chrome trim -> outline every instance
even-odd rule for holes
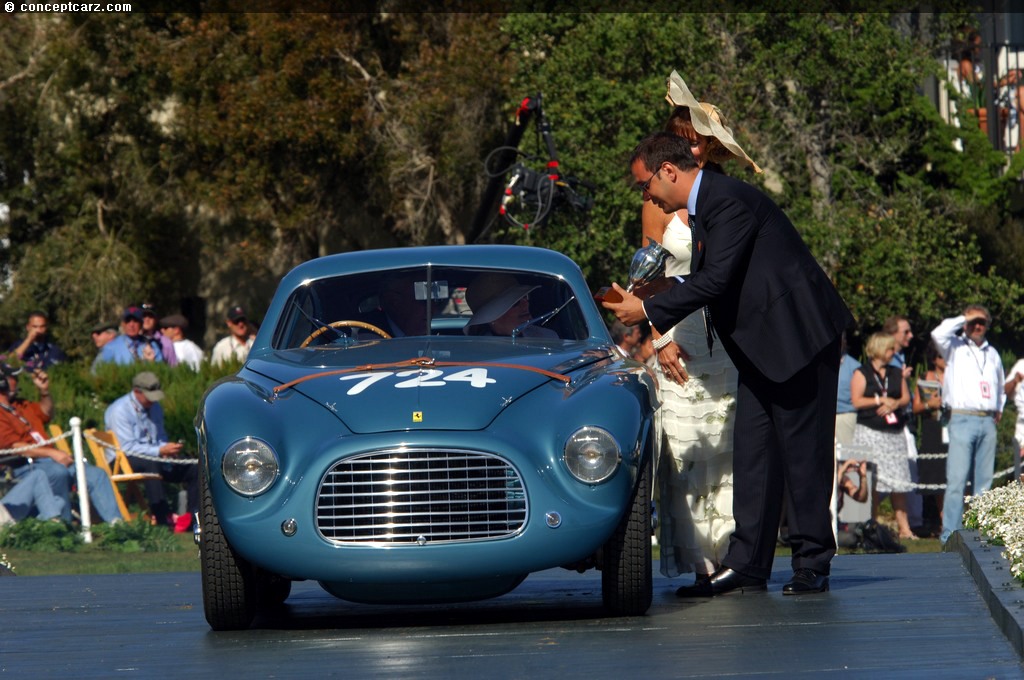
[[[340,545],[428,545],[442,543],[483,541],[511,537],[524,530],[528,515],[528,502],[521,475],[509,461],[491,453],[473,450],[402,448],[366,452],[337,461],[324,476],[318,487],[316,498],[316,529],[325,540]]]

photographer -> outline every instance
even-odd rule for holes
[[[846,460],[841,462],[837,474],[837,516],[842,510],[844,498],[848,496],[856,502],[862,503],[868,500],[867,461]],[[859,539],[846,523],[839,523],[837,534],[837,543],[839,547],[853,548],[858,545]],[[859,480],[857,484],[846,474],[855,470],[858,474]]]

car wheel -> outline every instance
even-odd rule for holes
[[[257,602],[257,577],[253,568],[232,549],[223,533],[214,509],[208,482],[204,474],[200,474],[201,500],[201,523],[200,544],[201,576],[205,616],[213,631],[247,629],[255,617]]]
[[[649,455],[641,468],[639,478],[629,511],[603,549],[602,590],[604,608],[611,614],[618,616],[642,616],[651,605],[653,594],[652,558],[651,549],[651,464]]]

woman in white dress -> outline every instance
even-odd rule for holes
[[[657,417],[663,444],[657,491],[661,572],[670,578],[684,573],[696,572],[695,585],[678,588],[678,597],[710,596],[710,575],[720,566],[735,526],[732,509],[732,468],[733,434],[737,370],[716,337],[712,350],[708,350],[703,315],[695,312],[662,336],[652,329],[657,355],[657,368],[662,404]],[[760,169],[735,142],[717,107],[696,101],[676,72],[672,72],[667,100],[675,107],[664,128],[690,140],[695,159],[707,171],[721,172],[720,162],[735,158],[760,173]],[[672,255],[666,262],[666,276],[689,276],[693,241],[686,213],[666,214],[649,201],[644,202],[642,216],[644,244],[649,237],[662,244]],[[686,380],[677,383],[661,368],[677,361]]]

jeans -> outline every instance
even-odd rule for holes
[[[32,469],[38,469],[46,473],[52,492],[65,503],[61,517],[67,522],[71,522],[70,487],[76,474],[74,465],[66,467],[49,458],[36,459],[32,466],[23,466],[15,471],[15,476],[22,480]],[[108,475],[103,471],[91,464],[85,463],[86,483],[90,502],[102,520],[108,522],[122,518],[114,493],[112,483]]]
[[[946,465],[947,485],[944,498],[941,542],[945,543],[953,532],[963,528],[962,520],[965,488],[968,476],[972,474],[972,495],[978,495],[990,489],[993,480],[997,437],[994,417],[959,414],[953,413],[948,424],[949,438],[948,453]]]
[[[45,520],[63,515],[65,509],[67,505],[63,499],[53,493],[46,474],[29,466],[28,472],[20,477],[19,482],[0,500],[14,520],[19,521],[34,514],[38,519]]]

